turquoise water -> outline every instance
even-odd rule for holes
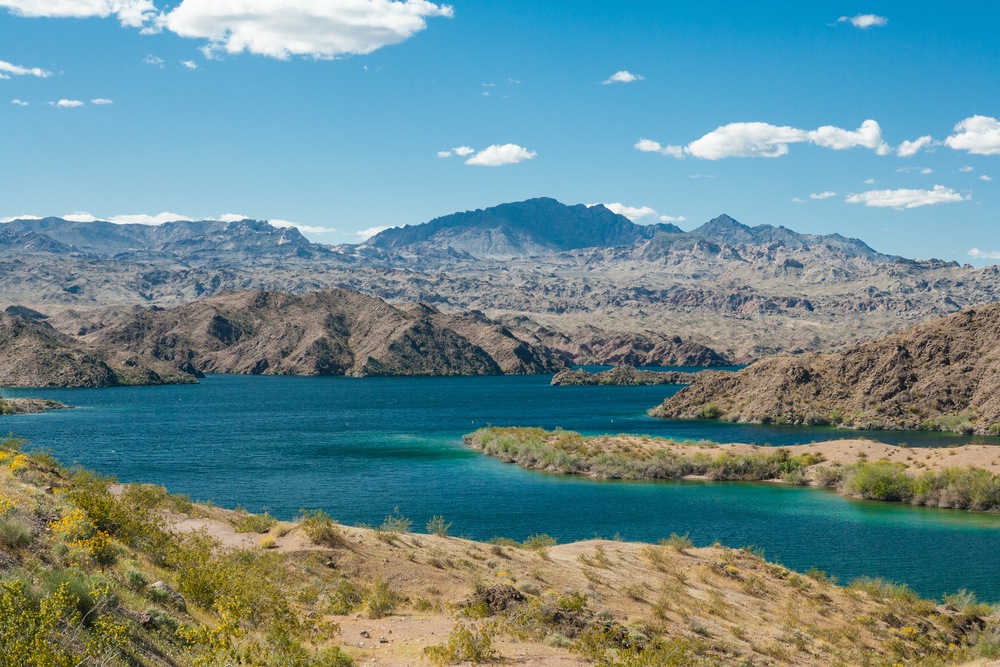
[[[323,508],[343,522],[377,524],[396,507],[420,528],[436,513],[453,522],[451,533],[481,539],[502,536],[518,539],[544,532],[564,541],[598,536],[653,541],[673,533],[689,533],[696,545],[760,546],[768,557],[800,571],[815,566],[845,581],[864,575],[903,581],[925,595],[937,596],[965,587],[990,600],[1000,601],[1000,516],[847,500],[827,491],[760,484],[677,482],[651,483],[607,482],[526,471],[463,448],[461,435],[486,424],[561,427],[586,433],[630,432],[694,439],[791,445],[845,436],[833,429],[752,426],[650,419],[644,412],[675,391],[677,387],[549,387],[549,376],[469,378],[314,378],[209,376],[200,385],[81,390],[5,390],[5,394],[43,396],[78,406],[72,410],[3,418],[3,427],[60,457],[129,481],[150,482],[225,506],[268,511],[289,519],[301,508]],[[878,437],[915,446],[939,446],[968,441],[959,437],[891,432]]]

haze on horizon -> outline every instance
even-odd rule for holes
[[[182,0],[171,7],[160,0],[0,0],[0,124],[3,128],[0,220],[33,215],[154,224],[169,219],[269,219],[325,243],[357,242],[383,227],[425,222],[437,216],[545,195],[570,204],[599,202],[639,223],[670,222],[688,230],[724,212],[749,225],[782,225],[804,233],[842,233],[889,254],[984,264],[1000,260],[1000,200],[993,177],[1000,177],[1000,52],[993,34],[1000,8],[962,1],[943,8],[899,2],[735,3],[634,3],[614,8],[594,2],[431,2],[427,0],[290,1],[277,8],[267,0],[243,0],[227,13],[208,0]]]

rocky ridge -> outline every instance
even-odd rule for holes
[[[554,376],[551,382],[552,386],[644,386],[667,385],[690,385],[701,372],[656,371],[642,370],[629,366],[617,366],[617,367],[598,372],[591,372],[581,369],[561,371]]]
[[[773,357],[758,362],[736,373],[706,373],[651,412],[655,416],[677,418],[718,418],[736,422],[832,425],[860,429],[927,429],[986,435],[1000,435],[1000,303],[973,308],[866,343],[854,346],[840,353]]]

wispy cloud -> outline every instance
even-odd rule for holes
[[[986,182],[990,182],[994,180],[991,176],[983,174],[984,175],[980,175],[979,180]]]
[[[282,59],[298,56],[325,59],[354,54],[367,54],[385,46],[401,42],[426,28],[426,19],[436,17],[453,17],[453,8],[423,0],[376,0],[345,2],[316,2],[312,0],[287,0],[277,3],[272,0],[242,0],[236,3],[221,3],[216,0],[183,0],[177,7],[161,15],[156,24],[183,37],[206,40],[207,44],[202,50],[208,58],[224,54],[248,53]]]
[[[834,150],[843,150],[859,147],[871,149],[880,155],[887,155],[892,149],[884,142],[879,124],[873,120],[865,120],[857,130],[848,130],[832,126],[823,126],[811,131],[787,126],[780,126],[759,122],[740,122],[724,125],[685,146],[663,145],[656,141],[643,138],[635,144],[635,149],[646,152],[654,152],[678,158],[689,156],[702,159],[713,160],[735,157],[755,157],[774,158],[786,155],[789,151],[789,145],[795,143],[809,143]]]
[[[113,105],[113,100],[106,98],[95,98],[91,100],[92,104],[100,106],[109,105]]]
[[[28,214],[23,215],[14,216],[8,217],[0,217],[0,223],[7,223],[12,222],[16,220],[40,220],[43,218],[40,216]]]
[[[354,232],[355,234],[361,241],[365,241],[381,232],[391,228],[390,226],[375,226]]]
[[[1000,155],[1000,122],[996,118],[978,115],[960,121],[954,128],[955,133],[945,139],[945,144],[955,150],[963,150],[972,154],[989,155]]]
[[[860,204],[870,207],[878,207],[893,208],[901,210],[939,204],[960,202],[970,199],[970,196],[964,196],[952,189],[941,185],[935,185],[932,190],[918,189],[874,190],[862,193],[848,195],[845,200],[849,203]]]
[[[835,197],[837,193],[832,191],[826,191],[818,193],[813,193],[809,195],[809,198],[813,200],[824,200],[830,198]]]
[[[969,249],[967,254],[971,257],[979,259],[1000,259],[1000,251],[984,251],[974,247],[974,248]]]
[[[165,62],[163,58],[156,56],[152,54],[147,54],[144,58],[142,62],[147,65],[158,67],[162,69],[165,65]]]
[[[448,158],[454,155],[461,157],[465,157],[474,154],[476,150],[468,146],[460,146],[448,150],[438,151],[436,156],[439,158]]]
[[[9,9],[13,14],[24,17],[73,18],[107,17],[113,15],[117,17],[124,27],[140,27],[154,18],[157,12],[152,0],[0,0],[0,7]]]
[[[897,148],[897,155],[901,157],[909,157],[914,155],[925,148],[934,145],[935,142],[931,136],[927,135],[918,138],[912,141],[903,141]]]
[[[466,165],[493,167],[519,163],[537,157],[536,152],[512,143],[502,145],[494,144],[476,153],[465,161]]]
[[[181,65],[185,68],[189,70],[194,70],[198,69],[197,63],[192,60],[184,60],[186,61],[181,61]]]
[[[687,219],[684,215],[678,216],[663,215],[659,216],[659,221],[666,223],[681,222],[685,222]]]
[[[973,167],[966,165],[964,165],[959,168],[959,171],[964,173],[973,171],[974,169]]]
[[[13,64],[6,61],[0,60],[0,78],[10,78],[10,76],[31,76],[41,78],[51,77],[51,73],[38,67],[25,67]],[[0,6],[3,6],[1,2]]]
[[[55,102],[49,102],[50,105],[59,108],[79,108],[85,106],[84,102],[80,100],[70,99],[61,99]]]
[[[623,204],[618,201],[613,203],[604,203],[603,206],[614,213],[625,217],[634,222],[644,217],[657,215],[657,211],[649,206],[636,207]]]
[[[184,215],[168,212],[163,212],[154,215],[144,214],[129,214],[110,216],[107,221],[118,224],[126,224],[159,225],[167,222],[180,221],[191,221],[192,218]]]
[[[619,70],[601,83],[605,85],[620,83],[631,83],[645,80],[645,77],[641,75],[632,73],[626,70]]]
[[[25,107],[29,106],[29,103],[25,101],[16,98],[11,100],[11,104],[17,106]]]
[[[908,166],[906,167],[900,167],[896,169],[896,173],[919,173],[924,175],[928,175],[933,173],[933,169],[929,167],[924,167]]]
[[[279,228],[295,228],[304,233],[319,234],[328,234],[337,233],[337,229],[324,227],[307,225],[295,222],[279,219],[269,219],[267,222],[273,226]]]
[[[873,14],[859,14],[852,17],[844,16],[839,17],[838,23],[848,22],[855,27],[861,29],[868,29],[874,27],[885,27],[888,23],[888,18]]]

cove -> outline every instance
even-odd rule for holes
[[[517,539],[544,532],[563,542],[597,536],[651,542],[673,533],[689,533],[697,545],[758,546],[767,558],[801,571],[815,566],[845,582],[860,576],[879,576],[906,583],[922,594],[936,597],[966,587],[989,601],[1000,601],[1000,581],[995,577],[1000,549],[1000,516],[847,500],[827,491],[762,484],[679,482],[609,482],[526,471],[465,449],[460,436],[487,424],[568,428],[588,434],[626,432],[694,439],[788,445],[853,436],[852,432],[821,428],[758,426],[651,419],[644,413],[678,387],[549,387],[550,376],[463,378],[310,378],[215,375],[198,385],[79,390],[5,390],[6,395],[50,398],[74,405],[77,409],[4,418],[4,428],[59,457],[128,481],[155,483],[192,497],[292,518],[300,508],[322,508],[343,522],[377,524],[397,506],[419,529],[435,514],[453,522],[451,533],[481,539],[502,536]],[[943,434],[878,433],[878,439],[915,446],[944,446],[972,440]]]

